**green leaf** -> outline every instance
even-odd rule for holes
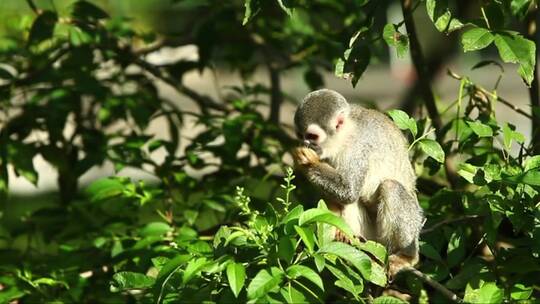
[[[319,272],[323,271],[325,266],[325,259],[322,255],[315,253],[314,252],[313,256],[316,267]]]
[[[524,171],[528,171],[534,169],[540,168],[540,155],[536,155],[526,159],[524,162]]]
[[[481,275],[486,270],[486,266],[484,265],[484,261],[478,258],[473,258],[466,261],[461,269],[459,273],[449,280],[447,282],[445,285],[449,288],[455,290],[464,289],[468,282],[474,281],[477,277]]]
[[[0,302],[3,303],[15,303],[18,301],[14,301],[26,295],[30,291],[24,291],[19,289],[15,287],[7,287],[0,292]]]
[[[335,76],[346,79],[350,79],[354,88],[369,64],[371,57],[371,52],[368,45],[363,41],[357,43],[353,46],[345,51],[342,58],[338,59],[335,69]]]
[[[280,288],[279,292],[281,295],[286,301],[288,303],[294,304],[299,303],[308,303],[304,294],[294,287],[293,287],[291,283],[289,283],[281,288]],[[273,302],[268,301],[271,303]]]
[[[469,182],[469,183],[474,184],[474,178],[478,172],[479,168],[473,165],[466,163],[460,163],[458,166],[458,171],[457,173]]]
[[[476,27],[467,31],[462,35],[461,40],[462,45],[465,52],[470,51],[474,51],[482,49],[487,47],[493,42],[494,38],[493,34],[487,29],[478,27]]]
[[[296,279],[299,277],[303,277],[310,281],[316,285],[322,290],[324,291],[324,286],[323,282],[321,278],[315,271],[308,267],[301,265],[292,265],[287,269],[287,273],[292,279]]]
[[[94,182],[87,187],[85,191],[86,195],[89,196],[90,200],[94,202],[103,200],[118,196],[123,193],[124,187],[122,183],[118,179],[110,178],[104,178],[106,179],[101,179]]]
[[[93,4],[87,1],[81,0],[75,2],[73,6],[72,16],[78,19],[87,20],[94,20],[105,19],[109,17],[109,16],[105,11]]]
[[[363,277],[369,280],[371,276],[371,260],[366,254],[359,250],[347,244],[340,242],[332,242],[320,248],[318,252],[321,253],[333,254],[349,262],[356,268],[359,270]]]
[[[395,47],[398,58],[403,58],[408,51],[409,47],[409,40],[408,36],[400,32],[395,24],[386,24],[383,30],[383,38],[389,46]]]
[[[448,243],[447,252],[447,261],[448,267],[452,268],[452,267],[456,266],[464,259],[466,254],[465,247],[465,241],[462,234],[461,229],[459,229],[453,232]]]
[[[404,304],[408,302],[402,301],[402,300],[395,297],[389,296],[381,296],[376,298],[374,298],[372,303],[375,304]]]
[[[507,63],[515,63],[519,64],[518,72],[528,85],[530,85],[534,76],[534,69],[536,62],[536,47],[534,42],[523,37],[517,33],[509,32],[511,33],[495,34],[495,44],[498,48],[499,54],[502,60]]]
[[[111,285],[111,291],[115,292],[133,289],[144,289],[152,287],[155,281],[155,279],[145,275],[141,273],[130,272],[124,271],[126,272],[119,272],[113,275]]]
[[[57,280],[51,278],[45,277],[43,277],[32,281],[33,284],[40,285],[56,286],[59,285],[64,287],[67,289],[69,289],[69,287],[66,282]]]
[[[245,0],[244,4],[245,8],[244,18],[242,24],[242,25],[246,25],[251,19],[253,16],[257,14],[260,9],[258,0]]]
[[[180,269],[180,267],[191,259],[191,255],[185,254],[181,255],[177,255],[162,266],[157,276],[156,281],[156,287],[162,288],[170,276]]]
[[[304,209],[302,205],[298,205],[287,213],[283,219],[282,222],[285,224],[289,223],[291,221],[299,218],[304,211]]]
[[[161,222],[154,222],[146,224],[142,229],[141,228],[140,235],[144,237],[153,236],[160,236],[166,233],[171,230],[171,228],[167,223]]]
[[[422,151],[423,151],[429,156],[440,163],[443,163],[445,158],[445,154],[442,148],[438,142],[434,140],[428,139],[423,139],[419,141],[419,145]]]
[[[420,253],[425,256],[436,261],[442,262],[442,258],[437,250],[430,244],[425,242],[421,242],[420,247]]]
[[[386,249],[383,245],[373,241],[369,240],[366,242],[362,242],[357,246],[362,250],[368,252],[374,256],[377,260],[383,263],[385,263],[387,255],[387,253]]]
[[[448,33],[459,29],[464,26],[459,20],[453,17],[449,9],[448,0],[426,0],[426,7],[428,15],[434,24],[438,31]]]
[[[371,263],[371,275],[369,279],[369,281],[370,281],[376,285],[383,287],[386,286],[387,282],[387,277],[385,268],[384,268],[377,262],[372,260]]]
[[[56,24],[58,20],[58,17],[56,13],[51,11],[46,10],[46,11],[41,12],[32,25],[29,35],[28,41],[28,45],[34,45],[52,37],[54,30]]]
[[[73,46],[81,46],[81,45],[90,43],[92,41],[92,37],[86,32],[77,27],[70,27],[69,32],[69,37],[70,41]],[[107,115],[104,113],[100,115]],[[102,109],[105,110],[107,109]]]
[[[0,79],[9,80],[13,79],[15,77],[7,70],[9,69],[3,68],[1,65],[0,68]]]
[[[314,249],[315,239],[314,235],[315,235],[313,230],[311,228],[307,227],[302,227],[295,225],[294,227],[296,231],[299,235],[306,247],[309,253],[312,253]]]
[[[282,271],[275,267],[273,267],[269,270],[265,269],[260,270],[250,283],[247,289],[248,299],[256,299],[261,297],[265,295],[270,291],[277,287],[281,283],[283,275]]]
[[[346,223],[342,218],[336,215],[330,211],[315,208],[304,211],[299,219],[299,224],[300,226],[309,224],[314,222],[321,223],[325,223],[333,226],[339,229],[346,234],[346,236],[353,240],[354,234],[352,230]]]
[[[410,118],[408,114],[401,110],[391,110],[387,112],[388,114],[393,120],[398,127],[402,130],[410,130],[410,131],[413,135],[413,137],[416,137],[417,133],[417,126],[416,121],[412,118]]]
[[[292,9],[285,4],[283,0],[277,0],[278,3],[282,10],[286,12],[287,14],[287,15],[291,16],[292,14]]]
[[[532,170],[521,174],[513,176],[510,176],[504,177],[504,180],[508,182],[515,183],[521,183],[536,186],[540,186],[540,171],[536,170]]]
[[[341,288],[349,292],[356,298],[358,294],[360,294],[361,293],[363,289],[363,285],[357,286],[355,286],[353,282],[349,277],[349,276],[343,273],[342,271],[335,267],[331,265],[327,265],[328,268],[333,275],[338,279],[335,283],[336,286]]]
[[[8,158],[12,165],[17,176],[21,176],[31,183],[35,186],[37,186],[39,178],[38,173],[34,167],[33,160],[37,152],[35,148],[32,144],[26,144],[19,142],[13,142],[8,145]]]
[[[244,285],[246,273],[245,275],[245,267],[240,263],[235,263],[233,262],[228,264],[226,272],[229,285],[236,298],[237,298]]]
[[[295,247],[295,242],[296,240],[288,236],[281,236],[279,240],[277,253],[279,258],[283,260],[288,263],[291,263],[291,261],[294,256],[296,248]]]
[[[202,257],[189,261],[184,271],[182,279],[182,283],[185,284],[188,282],[200,272],[208,263],[206,258]]]
[[[525,17],[532,0],[511,0],[510,5],[510,7],[512,14],[520,19],[522,19]]]
[[[503,144],[506,150],[510,151],[512,143],[514,140],[519,143],[523,143],[524,141],[524,137],[521,133],[514,131],[515,127],[514,126],[507,123],[506,122],[503,126]]]
[[[478,121],[468,121],[467,123],[473,131],[478,137],[491,137],[493,136],[493,132],[490,126],[484,124]]]
[[[342,58],[338,58],[336,62],[335,67],[334,73],[336,77],[341,78],[346,78],[345,73],[345,62]]]
[[[511,298],[514,300],[525,300],[529,299],[533,291],[533,287],[526,287],[522,284],[517,284],[512,287],[511,292]]]
[[[483,283],[479,289],[472,289],[468,284],[465,293],[464,302],[469,303],[486,303],[495,304],[502,303],[503,299],[503,290],[497,287],[495,283],[490,282],[488,283]]]

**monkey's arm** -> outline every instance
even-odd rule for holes
[[[302,147],[294,150],[293,155],[297,168],[300,169],[310,182],[320,189],[323,193],[333,198],[341,204],[350,204],[358,201],[360,194],[360,189],[357,189],[358,181],[357,183],[358,176],[345,176],[341,174],[328,164],[320,161],[316,152],[308,148]]]

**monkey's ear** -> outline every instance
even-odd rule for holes
[[[337,115],[335,122],[335,127],[336,131],[340,130],[343,125],[343,124],[345,120],[345,113],[341,112]]]

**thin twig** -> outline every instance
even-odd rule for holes
[[[476,219],[482,217],[479,215],[470,215],[466,216],[450,219],[445,220],[438,223],[428,228],[422,230],[420,234],[425,234],[433,231],[442,226],[453,223],[458,222],[471,220],[472,219]]]
[[[141,56],[146,55],[162,48],[166,43],[166,39],[162,38],[159,38],[159,39],[155,41],[149,45],[136,49],[132,49],[133,54],[137,56]]]
[[[0,89],[14,85],[17,86],[23,86],[31,84],[33,80],[37,78],[47,71],[52,66],[65,55],[69,53],[70,49],[68,46],[57,51],[56,54],[52,55],[49,61],[41,68],[37,70],[32,71],[26,74],[23,78],[19,78],[15,79],[8,83],[3,85],[0,85]]]
[[[416,276],[426,283],[427,284],[438,291],[447,298],[452,301],[457,303],[461,303],[464,301],[454,293],[441,284],[427,276],[427,275],[416,269],[411,267],[407,267],[402,270],[404,272],[408,272]]]
[[[516,106],[509,101],[497,95],[496,95],[482,87],[478,85],[474,84],[472,84],[474,90],[478,91],[495,99],[499,102],[505,105],[513,110],[518,113],[530,119],[533,119],[533,116]],[[458,80],[462,80],[464,78],[463,77],[448,69],[447,74],[451,77]]]
[[[34,0],[26,0],[26,1],[28,5],[34,13],[39,15],[40,14],[40,10],[37,7],[33,1]]]
[[[201,112],[206,113],[208,112],[208,108],[211,109],[223,111],[228,111],[228,109],[225,105],[218,103],[208,96],[202,95],[191,89],[185,86],[181,83],[163,74],[158,68],[147,62],[139,58],[133,58],[133,62],[138,66],[169,85],[175,89],[180,93],[192,99],[198,105]]]

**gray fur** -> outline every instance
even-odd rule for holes
[[[408,154],[408,143],[402,133],[388,117],[380,112],[348,104],[344,97],[335,91],[325,89],[313,92],[307,95],[299,106],[295,115],[295,125],[301,137],[309,124],[318,124],[326,133],[326,139],[320,143],[318,152],[322,161],[316,165],[307,167],[304,172],[308,180],[319,188],[327,201],[344,205],[344,212],[354,212],[359,214],[341,214],[356,234],[369,239],[376,240],[386,245],[391,253],[400,253],[416,258],[418,254],[418,240],[423,221],[422,211],[417,200],[415,186],[416,178]],[[341,111],[346,114],[345,124],[347,128],[336,132],[332,120]],[[348,204],[358,204],[357,208],[347,208]],[[366,220],[366,213],[370,218]]]

